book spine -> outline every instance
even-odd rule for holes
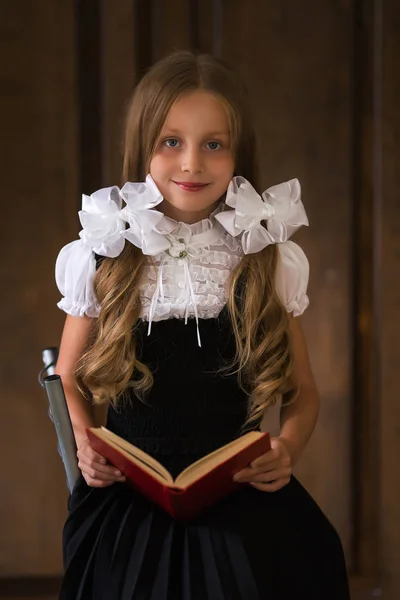
[[[214,504],[226,496],[243,488],[243,484],[237,483],[233,479],[234,473],[244,468],[258,456],[270,449],[270,438],[267,433],[261,438],[259,438],[239,453],[206,473],[183,490],[170,488],[170,499],[174,517],[180,520],[186,521],[191,519],[208,507]]]
[[[158,505],[174,518],[176,519],[178,514],[174,501],[175,494],[174,490],[168,487],[164,487],[162,491],[162,498]],[[179,506],[178,509],[179,512]]]

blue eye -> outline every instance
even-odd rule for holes
[[[176,148],[179,144],[178,140],[174,138],[169,138],[165,140],[164,139],[164,143],[167,147],[172,148]]]
[[[206,144],[210,150],[216,150],[220,148],[221,146],[220,142],[212,141]]]

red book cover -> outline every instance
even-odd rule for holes
[[[260,455],[271,449],[269,433],[251,432],[220,449],[225,455],[215,458],[215,452],[205,457],[188,468],[190,474],[185,471],[175,481],[161,465],[140,449],[135,456],[136,447],[103,428],[90,428],[86,430],[92,448],[122,472],[133,487],[176,519],[183,521],[190,520],[207,507],[240,488],[243,484],[232,481],[234,474],[246,467]],[[165,475],[157,474],[147,462],[148,457],[155,467]],[[106,439],[109,433],[111,439]],[[122,446],[118,446],[121,440]],[[198,468],[201,461],[201,468]]]

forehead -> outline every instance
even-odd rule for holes
[[[163,128],[178,131],[183,129],[188,130],[199,130],[223,134],[229,134],[229,124],[226,110],[220,99],[211,93],[203,90],[197,90],[192,92],[186,93],[178,98],[172,106],[167,115]]]

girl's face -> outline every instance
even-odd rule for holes
[[[159,206],[161,211],[169,217],[188,223],[193,223],[207,217],[214,209],[227,189],[234,172],[234,158],[232,153],[228,118],[223,106],[209,91],[197,90],[181,96],[170,109],[165,122],[154,154],[150,163],[150,173],[165,200]]]

